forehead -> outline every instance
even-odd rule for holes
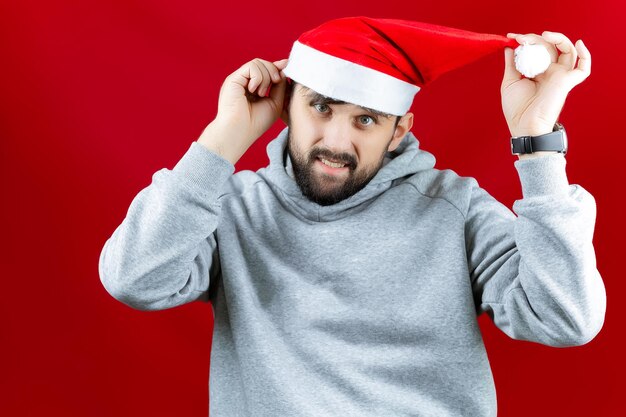
[[[376,110],[350,103],[325,96],[307,87],[300,84],[296,84],[299,90],[299,95],[310,103],[323,104],[331,104],[351,106],[357,109],[371,113],[377,115],[384,117],[389,117],[393,116]]]

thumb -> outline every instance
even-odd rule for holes
[[[502,87],[505,88],[509,85],[521,79],[523,75],[519,72],[518,72],[515,66],[514,55],[514,50],[509,47],[505,47],[504,52],[505,68],[502,83]]]
[[[284,97],[286,90],[287,81],[285,77],[281,71],[281,81],[277,83],[272,85],[269,93],[269,97],[273,104],[274,111],[279,115],[282,111],[283,107]]]

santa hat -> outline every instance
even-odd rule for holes
[[[506,47],[516,48],[516,68],[528,77],[532,77],[546,69],[552,60],[545,47],[538,45],[525,45],[528,49],[536,48],[524,57],[522,48],[517,41],[500,35],[479,33],[427,23],[393,19],[381,19],[359,16],[332,20],[302,34],[294,43],[290,52],[288,64],[283,71],[287,77],[325,96],[395,115],[404,115],[410,108],[415,94],[423,87],[444,73],[453,70]]]

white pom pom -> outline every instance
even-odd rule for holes
[[[547,49],[543,45],[537,44],[531,44],[525,43],[515,48],[515,65],[517,70],[527,78],[532,78],[546,71],[551,63],[551,57]]]

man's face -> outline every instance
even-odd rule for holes
[[[386,152],[395,149],[407,130],[402,122],[396,129],[396,117],[369,110],[362,107],[330,99],[319,94],[297,83],[289,103],[288,138],[288,151],[292,162],[295,179],[303,193],[307,198],[321,205],[329,205],[337,203],[353,195],[366,186],[382,166]]]

